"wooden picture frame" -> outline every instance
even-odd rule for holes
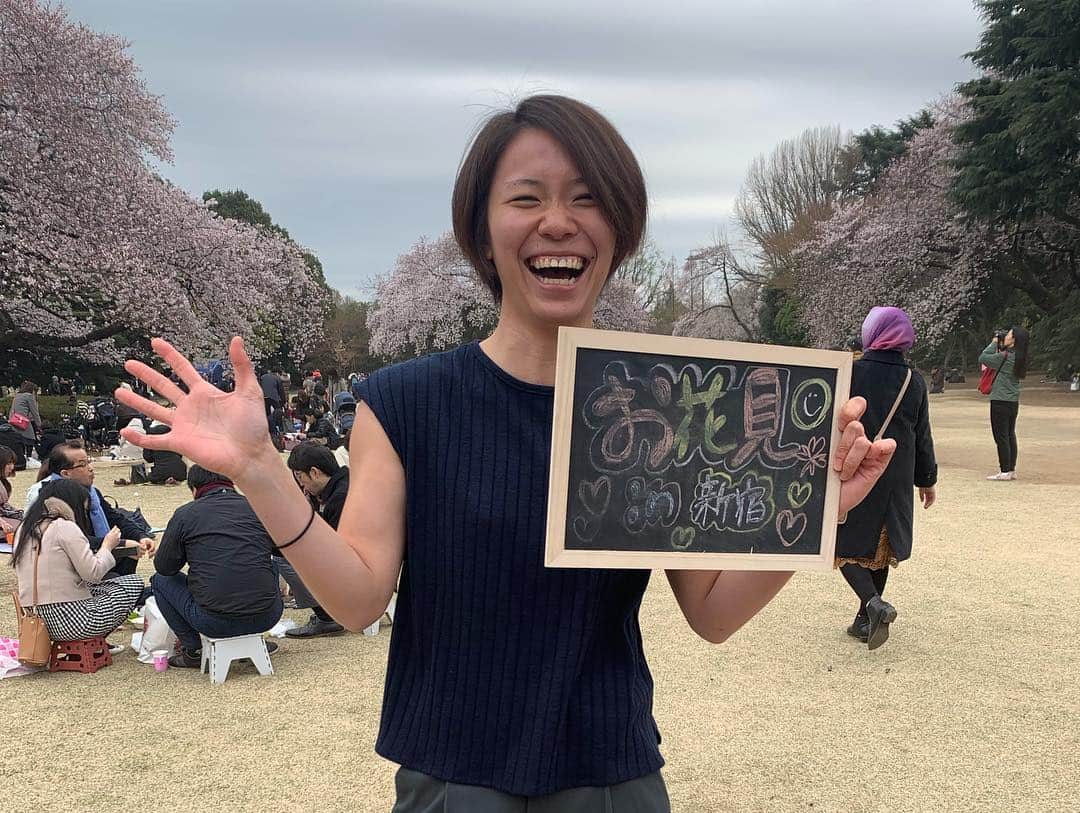
[[[559,327],[545,560],[547,567],[654,569],[828,570],[833,568],[840,486],[830,461],[840,439],[838,411],[849,395],[853,357],[851,353],[691,338]],[[671,413],[680,410],[683,416],[676,431]],[[789,440],[791,436],[806,437],[803,444]],[[720,406],[723,397],[742,391]]]

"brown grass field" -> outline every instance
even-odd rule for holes
[[[1080,811],[1080,623],[1072,616],[1080,606],[1080,395],[1029,386],[1019,415],[1020,481],[991,483],[982,478],[997,468],[986,401],[969,385],[932,398],[931,411],[941,471],[937,506],[918,514],[914,557],[891,575],[887,596],[900,610],[888,644],[872,653],[843,634],[856,605],[839,574],[799,574],[755,620],[723,646],[698,640],[683,620],[663,576],[653,578],[640,617],[656,687],[655,709],[668,765],[664,770],[675,811],[1038,811]],[[280,643],[273,677],[261,679],[250,665],[235,666],[226,684],[215,686],[193,670],[156,673],[127,650],[97,674],[46,673],[0,681],[4,740],[0,765],[1,810],[386,811],[392,806],[394,766],[374,753],[389,630],[374,637],[355,635]],[[110,486],[123,467],[98,465],[98,486],[161,525],[189,494],[184,488]],[[5,556],[0,559],[0,586],[6,594],[15,584]],[[0,635],[15,634],[11,604],[0,616]],[[14,502],[19,505],[33,473],[17,474]],[[153,567],[144,559],[138,572],[148,578]]]

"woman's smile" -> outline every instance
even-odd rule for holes
[[[586,275],[590,261],[583,256],[573,255],[537,255],[526,260],[526,265],[532,273],[543,285],[567,288],[572,288]]]

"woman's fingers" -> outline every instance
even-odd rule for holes
[[[895,439],[884,439],[872,442],[864,457],[858,470],[858,476],[868,481],[866,492],[870,490],[887,468],[895,452],[897,445]]]
[[[172,381],[157,371],[140,361],[130,359],[125,362],[124,369],[142,381],[155,392],[175,404],[184,396],[183,391]]]
[[[113,393],[117,400],[126,405],[153,419],[171,426],[173,415],[172,410],[153,401],[145,398],[123,388],[119,388]]]
[[[846,476],[842,473],[847,469],[846,462],[854,446],[860,437],[865,441],[865,430],[859,420],[865,411],[866,407],[866,400],[860,396],[851,397],[840,409],[838,416],[838,427],[842,434],[840,441],[833,455],[833,470],[842,471],[841,479],[845,480],[850,477],[850,473]],[[861,453],[851,471],[856,468],[865,450],[861,448]]]
[[[858,396],[854,396],[847,401],[841,408],[838,415],[838,427],[841,432],[845,431],[851,422],[860,420],[865,411],[867,404],[865,398]]]
[[[863,434],[854,439],[849,448],[840,468],[840,477],[841,481],[849,480],[853,477],[865,458],[872,449],[872,444]]]
[[[161,338],[152,338],[151,347],[191,390],[205,382],[188,359],[177,350],[167,341]]]
[[[257,385],[254,368],[245,350],[242,338],[235,335],[230,342],[229,351],[229,357],[234,369],[235,388],[239,390]]]
[[[849,418],[844,424],[840,441],[833,455],[833,469],[841,472],[854,445],[859,438],[866,440],[865,431],[860,421]]]
[[[858,467],[852,476],[842,483],[840,497],[839,514],[844,516],[864,499],[878,481],[890,462],[896,449],[896,442],[892,439],[879,440],[871,444],[863,438],[868,445]],[[844,480],[843,473],[840,478]]]
[[[897,442],[893,439],[888,438],[880,440],[874,442],[868,457],[882,473],[887,468],[897,448]]]

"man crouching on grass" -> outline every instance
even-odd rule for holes
[[[298,444],[291,452],[287,464],[297,482],[309,498],[317,501],[319,513],[332,528],[337,528],[343,509],[349,485],[349,471],[347,467],[340,466],[334,454],[324,445],[308,441]],[[286,636],[293,638],[307,638],[342,633],[345,628],[332,618],[316,601],[288,561],[279,555],[276,559],[278,570],[292,591],[298,609],[311,608],[312,613],[306,625],[286,631]]]
[[[266,632],[278,622],[284,609],[271,559],[273,543],[245,497],[238,493],[228,478],[194,464],[188,472],[187,483],[195,499],[177,509],[169,522],[154,558],[156,573],[150,581],[160,611],[182,644],[182,652],[168,659],[171,667],[198,668],[201,662],[201,634],[215,639]],[[267,644],[268,653],[278,649],[273,642]],[[187,564],[187,575],[180,571]]]

